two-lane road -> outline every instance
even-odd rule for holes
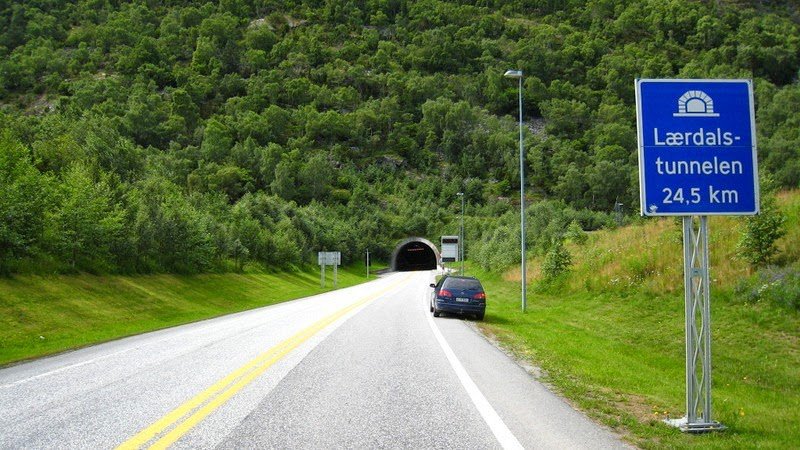
[[[625,448],[612,433],[592,423],[555,396],[460,319],[445,317],[433,319],[427,309],[428,284],[433,281],[433,272],[396,273],[366,284],[309,298],[129,338],[0,370],[0,448],[137,448],[141,447],[210,448]]]

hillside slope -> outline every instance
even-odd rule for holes
[[[357,261],[369,246],[375,257],[388,257],[398,239],[416,234],[434,240],[457,230],[458,191],[466,195],[468,215],[484,220],[515,210],[519,178],[517,152],[517,85],[502,74],[511,67],[524,71],[525,162],[530,200],[555,200],[578,212],[584,229],[597,229],[619,202],[629,213],[637,210],[634,78],[754,78],[761,164],[773,173],[781,186],[794,189],[800,182],[800,84],[800,29],[796,7],[787,2],[647,0],[474,2],[444,1],[245,2],[44,0],[0,4],[0,218],[0,273],[51,272],[191,273],[233,270],[251,262],[276,268],[313,261],[316,250],[341,250],[346,261]]]

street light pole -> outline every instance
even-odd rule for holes
[[[464,260],[465,256],[464,251],[464,216],[465,200],[463,192],[458,192],[457,196],[461,197],[461,206],[460,229],[460,234],[459,239],[460,249],[461,271],[461,275],[464,276]]]
[[[520,170],[520,204],[521,210],[520,214],[521,230],[521,311],[525,313],[527,304],[526,297],[526,251],[525,212],[524,177],[524,159],[523,136],[523,123],[522,84],[523,72],[520,70],[507,70],[504,75],[507,78],[518,79],[519,105],[519,148]]]

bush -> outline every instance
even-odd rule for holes
[[[565,237],[574,243],[578,245],[582,245],[586,243],[588,239],[588,235],[583,229],[577,220],[573,220],[568,227],[566,231]]]
[[[520,262],[521,254],[519,243],[519,229],[504,225],[499,225],[494,230],[490,230],[484,234],[483,239],[475,244],[470,254],[476,259],[484,270],[499,271]]]
[[[754,268],[764,266],[770,263],[778,252],[776,241],[786,233],[785,226],[786,216],[780,211],[777,205],[774,192],[775,188],[771,177],[765,174],[761,174],[761,191],[762,195],[761,210],[758,215],[746,217],[741,232],[741,238],[738,245],[738,254]]]
[[[551,280],[568,271],[572,263],[572,258],[568,250],[565,248],[561,239],[555,239],[550,249],[546,254],[542,266],[542,272],[545,280]]]
[[[800,269],[793,267],[783,268],[771,266],[765,268],[758,272],[757,276],[742,281],[735,289],[735,293],[747,303],[767,302],[777,306],[800,312]]]
[[[546,201],[536,202],[529,206],[526,212],[526,229],[527,247],[531,249],[534,255],[542,255],[552,248],[552,243],[557,240],[563,240],[564,231],[571,220],[570,214],[575,212],[561,201]]]

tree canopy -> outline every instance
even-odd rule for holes
[[[457,192],[466,192],[468,215],[490,221],[468,229],[475,241],[513,240],[513,221],[503,219],[518,205],[517,84],[502,77],[506,69],[522,69],[528,196],[565,225],[574,221],[586,229],[612,224],[610,213],[621,202],[629,212],[638,210],[634,78],[751,78],[755,80],[760,163],[782,187],[800,187],[800,24],[800,14],[793,2],[728,0],[711,2],[647,0],[404,1],[398,0],[277,2],[270,0],[168,1],[38,0],[0,5],[0,271],[13,272],[36,266],[52,270],[195,272],[239,268],[250,262],[270,267],[309,263],[320,250],[341,250],[347,262],[359,258],[365,248],[385,259],[400,238],[414,234],[434,239],[457,230]]]

